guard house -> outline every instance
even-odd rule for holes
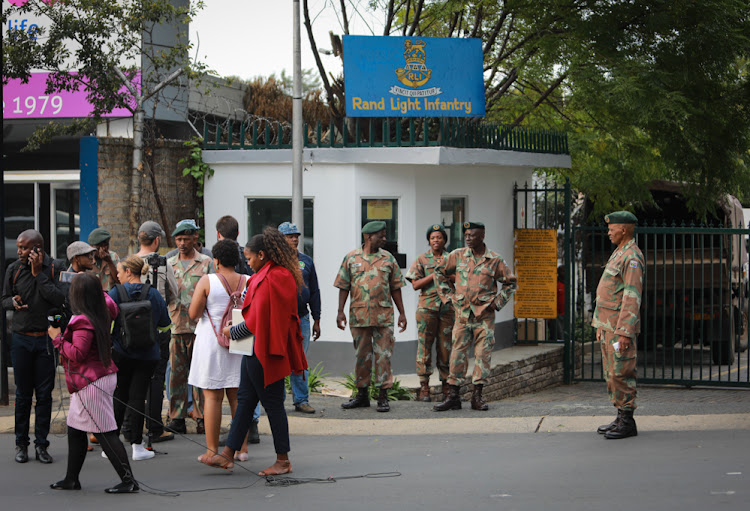
[[[513,185],[531,181],[535,168],[571,168],[565,134],[464,122],[447,118],[380,121],[382,126],[374,129],[371,120],[349,119],[346,133],[329,126],[326,135],[320,126],[305,133],[305,148],[303,153],[304,251],[313,257],[322,293],[321,339],[310,347],[311,366],[321,360],[330,374],[350,373],[354,365],[350,331],[336,328],[338,290],[332,286],[344,255],[362,244],[361,227],[370,220],[386,220],[389,246],[405,272],[419,254],[429,249],[424,234],[430,225],[441,222],[449,233],[449,249],[463,246],[461,224],[468,219],[486,224],[486,244],[513,264]],[[206,134],[203,158],[216,172],[206,182],[204,194],[206,241],[209,246],[216,240],[215,223],[221,216],[230,214],[239,220],[241,245],[267,225],[276,225],[291,218],[292,156],[289,127],[274,126],[278,131],[270,136],[257,126],[225,127]],[[417,336],[415,315],[418,295],[407,282],[402,294],[408,321],[406,332],[396,334],[396,345],[392,361],[394,372],[414,371]],[[496,316],[497,349],[512,342],[513,308],[511,303]],[[364,134],[378,129],[379,140],[370,142]]]

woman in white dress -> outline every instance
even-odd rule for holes
[[[239,254],[236,243],[228,238],[216,243],[212,249],[216,274],[203,275],[197,285],[188,311],[192,320],[199,319],[195,332],[195,342],[188,379],[190,385],[203,389],[205,399],[204,410],[205,431],[207,451],[197,459],[202,462],[204,457],[210,458],[218,452],[223,400],[225,393],[233,416],[236,410],[242,355],[228,353],[228,348],[220,345],[218,335],[221,335],[221,321],[232,293],[243,290],[247,282],[247,276],[236,273],[234,269],[238,262]],[[247,448],[244,444],[242,451],[247,456]],[[241,307],[241,301],[239,297],[237,307]]]

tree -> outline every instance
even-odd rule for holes
[[[743,0],[559,0],[540,2],[533,0],[373,0],[368,3],[371,13],[382,13],[382,35],[453,37],[477,37],[483,40],[486,111],[488,120],[514,125],[527,124],[568,131],[574,165],[571,171],[556,171],[569,177],[578,189],[593,196],[602,208],[650,200],[646,189],[650,179],[663,178],[690,182],[691,207],[702,214],[718,194],[731,193],[750,201],[750,83],[747,70],[750,51],[750,2]],[[307,0],[303,4],[305,24],[321,77],[334,118],[343,117],[344,92],[342,79],[328,80],[312,31]],[[361,2],[341,1],[338,12],[344,34],[349,34],[350,11],[361,17]]]
[[[3,83],[7,84],[9,79],[20,79],[26,84],[33,71],[49,72],[46,94],[60,91],[83,91],[92,107],[91,119],[78,119],[70,125],[52,124],[39,131],[33,139],[35,146],[58,134],[75,134],[101,120],[103,116],[117,108],[125,108],[133,114],[133,158],[129,204],[129,226],[132,249],[138,226],[138,207],[141,201],[141,175],[144,171],[144,145],[143,134],[147,108],[152,111],[152,119],[158,107],[167,106],[186,90],[188,80],[195,80],[206,72],[205,65],[190,61],[187,24],[203,3],[184,0],[121,0],[114,2],[102,2],[95,0],[30,0],[20,5],[12,6],[2,13],[3,25],[10,17],[31,15],[46,20],[45,27],[29,29],[9,29],[3,45]],[[165,32],[173,32],[176,42],[171,48],[163,44]],[[159,203],[163,225],[167,224],[163,209]],[[179,78],[184,82],[173,88]]]

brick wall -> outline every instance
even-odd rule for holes
[[[492,369],[488,381],[483,390],[483,396],[486,401],[495,401],[510,397],[539,391],[548,387],[562,385],[564,376],[563,369],[563,345],[553,350],[526,358],[496,365]],[[470,383],[471,377],[469,373],[468,382],[460,387],[461,398],[470,399],[474,386]],[[442,402],[441,385],[431,386],[431,397],[434,402]],[[580,344],[577,344],[577,358],[580,357]],[[580,367],[578,367],[576,377],[580,376]]]
[[[138,207],[138,224],[148,220],[154,220],[161,224],[169,236],[177,221],[186,218],[196,218],[199,203],[196,194],[193,179],[181,176],[183,166],[178,163],[188,152],[181,141],[169,140],[158,140],[153,149],[153,171],[159,196],[163,205],[167,221],[165,226],[158,209],[151,175],[147,172],[142,173],[142,190],[141,201]],[[132,140],[119,138],[99,138],[98,189],[98,224],[112,232],[111,249],[121,255],[127,254],[129,241],[138,233],[128,233],[128,203],[131,185],[130,174],[132,163]]]

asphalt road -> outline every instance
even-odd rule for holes
[[[196,463],[201,448],[183,438],[162,446],[169,453],[148,461],[134,463],[133,470],[141,484],[155,489],[135,495],[106,495],[102,490],[117,481],[112,467],[96,452],[89,454],[81,474],[82,492],[51,491],[47,486],[65,475],[65,455],[57,452],[57,462],[46,466],[33,461],[21,466],[12,461],[13,436],[0,435],[1,452],[7,453],[0,465],[0,490],[4,509],[149,510],[168,507],[183,510],[253,509],[400,510],[438,509],[569,510],[664,510],[747,509],[750,501],[750,429],[731,431],[642,432],[637,438],[609,442],[595,433],[477,434],[405,436],[294,436],[291,457],[296,479],[336,477],[335,483],[316,482],[284,487],[271,487],[253,473],[269,465],[273,459],[272,444],[266,436],[258,446],[251,446],[251,459],[231,475]],[[362,477],[373,473],[398,473],[391,477]]]

